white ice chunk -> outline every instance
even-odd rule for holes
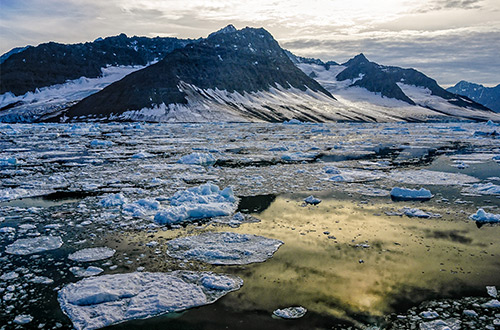
[[[46,251],[56,249],[62,246],[63,242],[61,238],[57,236],[41,236],[33,238],[19,239],[14,242],[6,247],[5,252],[9,254],[20,255],[27,255]]]
[[[51,279],[47,277],[43,276],[35,276],[29,280],[29,282],[39,284],[52,284],[54,281]]]
[[[160,273],[138,272],[126,274],[117,274],[86,278],[78,282],[69,284],[59,291],[58,300],[63,311],[71,320],[76,329],[96,329],[134,319],[143,319],[162,314],[181,311],[190,308],[212,303],[229,292],[237,290],[242,286],[242,280],[236,277],[205,272],[189,272],[177,271],[169,273]]]
[[[1,276],[0,275],[0,280],[5,281],[11,280],[19,277],[19,274],[16,272],[13,271],[11,272],[6,273]]]
[[[256,262],[263,262],[271,257],[275,252],[283,243],[282,241],[267,238],[260,236],[227,232],[217,232],[215,233],[204,233],[200,235],[173,239],[167,243],[167,254],[172,257],[180,259],[192,259],[218,265],[225,265],[248,264]]]
[[[33,319],[34,318],[30,315],[24,314],[19,314],[21,315],[17,315],[14,320],[14,323],[22,325],[25,324],[30,323]]]
[[[428,218],[437,218],[442,216],[439,214],[435,214],[430,212],[426,212],[417,208],[412,208],[404,207],[401,211],[403,214],[409,217]]]
[[[220,216],[227,216],[233,213],[237,207],[236,198],[230,186],[221,191],[218,186],[208,183],[198,187],[194,187],[187,190],[176,192],[170,199],[171,208],[161,209],[155,216],[154,220],[158,223],[163,224],[173,224],[192,219],[198,219],[215,217]]]
[[[453,319],[449,319],[445,320],[439,319],[427,322],[423,322],[419,324],[420,330],[460,330],[461,328],[460,323],[461,325],[461,321],[457,319],[451,318]]]
[[[90,146],[93,148],[108,147],[112,146],[114,142],[106,140],[101,140],[95,139],[90,142]]]
[[[216,160],[214,156],[210,154],[206,153],[201,153],[195,152],[197,153],[192,153],[181,157],[178,161],[178,163],[185,164],[193,165],[210,166],[216,163]]]
[[[481,207],[476,213],[469,216],[469,218],[476,221],[476,222],[483,223],[496,223],[500,222],[500,214],[496,214],[485,212]]]
[[[90,266],[86,268],[78,267],[74,266],[76,267],[71,267],[70,270],[76,277],[86,277],[95,276],[101,274],[104,270],[101,268],[93,266]]]
[[[415,189],[411,189],[398,187],[393,187],[390,193],[390,194],[392,198],[403,200],[427,200],[431,199],[433,195],[432,195],[430,191],[424,188],[420,188],[419,190]]]
[[[17,230],[13,227],[3,227],[1,228],[0,229],[0,233],[15,233],[16,231]]]
[[[303,317],[307,312],[307,309],[303,307],[299,306],[297,307],[290,307],[282,309],[276,309],[273,313],[275,316],[286,319],[295,319]]]
[[[494,298],[496,298],[498,294],[497,290],[495,286],[486,286],[487,291],[488,295]]]
[[[500,308],[500,301],[496,299],[493,299],[488,302],[481,305],[482,307],[487,308]]]
[[[309,196],[308,197],[304,199],[304,202],[308,204],[316,205],[320,203],[321,203],[321,199],[315,197],[311,195]]]
[[[463,192],[475,194],[492,195],[500,195],[500,186],[492,183],[477,183],[479,184],[474,184],[470,187],[463,188]]]
[[[106,247],[97,247],[95,248],[88,248],[77,251],[69,255],[68,259],[75,261],[82,262],[87,262],[107,259],[112,257],[116,251],[113,249]]]
[[[440,316],[439,315],[437,312],[433,311],[424,311],[419,314],[420,316],[421,317],[425,319],[434,319]]]
[[[465,174],[434,171],[428,170],[410,170],[404,171],[396,170],[389,173],[389,179],[399,182],[407,184],[426,185],[462,185],[468,183],[474,183],[480,181],[479,179],[469,176]]]
[[[101,199],[99,202],[100,205],[106,208],[114,207],[123,205],[123,204],[127,203],[127,199],[120,193],[115,193],[117,194],[109,194],[101,197]]]

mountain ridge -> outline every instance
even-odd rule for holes
[[[447,91],[464,96],[489,108],[498,113],[500,113],[500,83],[496,86],[492,87],[486,87],[480,84],[473,83],[462,80],[454,86],[447,88]]]

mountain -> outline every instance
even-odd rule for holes
[[[435,80],[414,69],[404,69],[399,67],[382,65],[369,61],[364,54],[359,54],[346,62],[339,65],[331,64],[327,66],[324,62],[318,63],[310,59],[304,61],[297,57],[297,66],[306,74],[313,77],[339,100],[339,102],[350,108],[352,112],[363,113],[383,121],[400,120],[412,121],[445,120],[500,120],[500,117],[484,106],[475,102],[467,97],[452,93],[439,86]]]
[[[460,81],[455,86],[447,88],[447,91],[464,96],[468,97],[470,99],[487,107],[500,114],[500,84],[494,87],[486,87],[482,85],[468,82],[466,81]]]
[[[1,78],[0,83],[0,94],[9,92],[17,96],[48,86],[64,83],[68,80],[73,80],[81,77],[94,78],[102,75],[101,69],[110,66],[128,66],[139,65],[143,66],[151,62],[161,59],[168,53],[177,48],[183,47],[191,41],[172,38],[127,37],[124,33],[116,36],[85,43],[67,45],[53,42],[45,43],[35,47],[29,47],[22,49],[15,49],[8,53],[3,55],[0,65]]]
[[[333,110],[336,104],[333,96],[314,80],[307,76],[293,64],[274,38],[264,29],[247,28],[240,30],[228,26],[205,39],[169,53],[161,61],[129,75],[79,102],[58,118],[91,119],[166,121],[196,122],[201,121],[281,121],[294,118],[309,121],[347,120],[351,118],[335,114]]]

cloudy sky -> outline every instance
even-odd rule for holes
[[[343,62],[362,51],[370,60],[381,64],[415,68],[434,78],[443,86],[453,85],[461,79],[493,86],[500,82],[500,0],[494,0],[259,0],[244,1],[226,0],[0,0],[0,53],[5,53],[12,48],[52,41],[67,43],[91,41],[96,38],[119,34],[151,36],[170,36],[184,38],[205,37],[211,32],[231,23],[240,28],[247,26],[263,27],[272,33],[282,46],[299,55]]]

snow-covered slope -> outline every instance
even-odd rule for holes
[[[342,108],[348,109],[353,114],[358,114],[371,117],[378,121],[396,121],[400,120],[411,121],[456,120],[487,120],[500,121],[500,116],[490,111],[477,109],[477,104],[464,98],[458,101],[463,102],[470,102],[471,107],[464,107],[451,103],[459,99],[447,99],[433,94],[427,87],[414,85],[407,81],[396,82],[397,87],[404,93],[405,97],[410,99],[414,105],[400,99],[388,97],[379,92],[372,92],[356,83],[366,77],[362,73],[353,79],[337,80],[337,76],[348,68],[347,63],[343,65],[326,65],[311,63],[297,63],[296,65],[307,75],[313,77],[338,100]]]
[[[28,92],[23,95],[17,96],[9,92],[0,95],[0,122],[35,122],[47,116],[56,114],[60,111],[65,109],[84,98],[101,90],[105,87],[114,82],[137,70],[144,68],[144,66],[110,66],[102,69],[102,76],[97,78],[88,78],[84,77],[61,84],[51,86],[38,89],[34,92]]]

